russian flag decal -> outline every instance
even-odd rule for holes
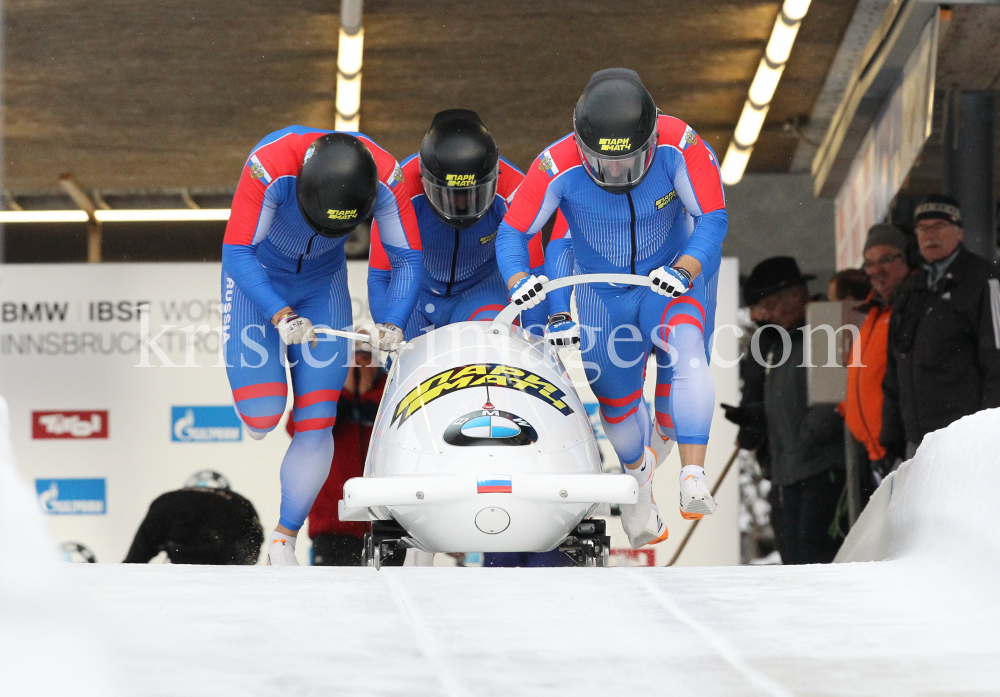
[[[511,475],[479,475],[478,482],[477,493],[512,493]]]

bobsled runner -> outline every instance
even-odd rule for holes
[[[366,536],[365,563],[377,567],[389,556],[409,547],[428,552],[541,552],[559,548],[584,566],[606,566],[610,550],[603,520],[588,518],[600,504],[635,504],[638,494],[636,480],[627,474],[604,474],[591,423],[556,350],[512,323],[518,311],[512,303],[492,322],[465,322],[433,330],[409,341],[395,354],[373,430],[364,476],[347,480],[339,511],[341,520],[372,520],[372,531]],[[546,284],[546,291],[583,282],[610,282],[649,285],[647,277],[618,274],[594,274],[557,279]]]

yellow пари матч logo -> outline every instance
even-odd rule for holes
[[[630,147],[630,138],[603,138],[599,140],[599,146],[602,151],[615,151],[628,150]]]

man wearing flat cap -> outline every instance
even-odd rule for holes
[[[870,228],[865,244],[863,269],[873,287],[869,296],[857,309],[868,314],[858,334],[860,365],[851,364],[848,368],[846,398],[841,408],[845,421],[853,436],[865,448],[860,468],[860,488],[863,502],[867,502],[876,485],[875,475],[880,479],[896,462],[886,462],[886,453],[879,441],[882,423],[883,397],[882,384],[887,366],[887,344],[893,297],[897,288],[912,273],[911,262],[915,264],[915,244],[901,229],[891,224],[878,224]]]
[[[948,196],[930,196],[914,210],[915,230],[923,267],[900,285],[890,322],[886,374],[883,382],[884,400],[880,442],[890,456],[911,458],[925,435],[982,409],[1000,406],[1000,285],[995,264],[967,250],[962,244],[964,233],[958,202]]]
[[[748,435],[765,433],[770,460],[767,466],[772,486],[770,496],[775,542],[784,564],[824,563],[832,561],[841,541],[830,533],[844,481],[843,422],[834,405],[807,405],[807,370],[803,364],[805,312],[809,299],[806,283],[814,277],[802,274],[792,257],[773,257],[760,262],[752,271],[744,287],[745,301],[750,306],[752,319],[760,326],[759,350],[748,352],[742,367],[743,393],[740,408],[723,406],[729,419],[740,425],[740,447],[755,447]]]

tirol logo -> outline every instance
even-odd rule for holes
[[[346,210],[338,209],[328,209],[327,213],[330,220],[350,220],[358,217],[357,209]]]
[[[482,363],[457,367],[443,371],[422,382],[405,396],[397,405],[394,412],[392,422],[400,425],[424,406],[444,395],[473,387],[501,387],[526,393],[549,404],[565,415],[573,413],[573,409],[562,399],[566,395],[550,382],[529,371],[514,367],[490,363]]]
[[[108,439],[108,410],[100,411],[32,411],[32,439]]]
[[[677,198],[676,190],[672,190],[664,196],[659,199],[655,201],[655,207],[659,210],[666,206],[675,199]]]
[[[628,150],[630,147],[630,138],[601,138],[599,141],[600,150],[605,151],[615,151]]]
[[[487,400],[480,411],[468,413],[452,422],[444,432],[445,443],[456,446],[528,445],[537,441],[537,433],[530,423],[518,416],[509,412],[499,410]]]
[[[172,441],[205,443],[214,442],[237,442],[242,440],[242,426],[233,406],[175,406],[171,408]]]
[[[36,490],[40,506],[45,513],[53,515],[101,515],[106,513],[106,479],[36,479]]]

